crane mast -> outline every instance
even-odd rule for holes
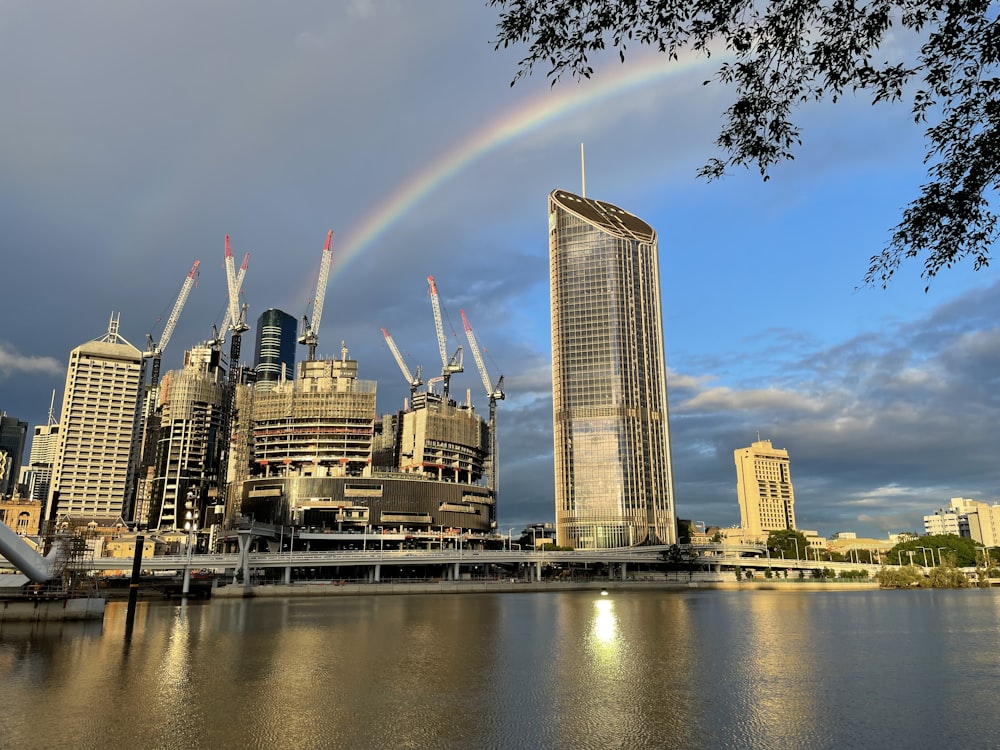
[[[503,376],[501,375],[496,384],[492,385],[475,336],[463,309],[460,311],[467,339],[489,400],[490,440],[490,466],[488,476],[488,487],[495,495],[498,489],[498,441],[496,431],[496,404],[498,400],[502,400],[506,397],[503,388]]]
[[[462,353],[462,346],[457,347],[455,354],[450,359],[447,354],[447,347],[442,318],[437,287],[433,277],[427,276],[438,345],[442,365],[441,378],[443,382],[443,392],[446,399],[449,397],[450,378],[452,374],[463,372]]]
[[[217,504],[226,505],[228,490],[228,468],[231,457],[232,434],[232,426],[235,410],[237,384],[242,334],[250,327],[246,323],[247,305],[239,305],[239,293],[248,264],[249,252],[245,256],[239,272],[236,271],[229,235],[225,235],[225,266],[228,290],[228,311],[222,333],[217,341],[220,345],[226,326],[231,334],[229,369],[223,400],[220,429],[219,475],[217,480],[218,492]]]
[[[411,405],[417,388],[424,383],[421,379],[421,368],[418,364],[416,378],[412,375],[404,359],[398,349],[390,333],[383,327],[381,330],[388,345],[404,377],[407,381],[410,387]]]
[[[231,346],[229,366],[229,379],[231,383],[235,382],[240,355],[242,333],[249,329],[245,318],[246,306],[241,310],[239,302],[239,291],[248,265],[249,253],[246,254],[238,276],[235,270],[235,264],[228,233],[225,237],[225,265],[228,287],[228,316],[227,320],[228,328],[231,334]]]
[[[160,428],[160,417],[156,413],[156,405],[160,375],[162,354],[168,343],[197,276],[200,261],[195,260],[184,280],[171,312],[158,341],[154,339],[151,333],[147,333],[148,344],[147,349],[143,354],[141,381],[143,385],[141,392],[141,409],[137,412],[140,417],[134,426],[132,452],[138,459],[139,473],[155,464]],[[145,359],[151,359],[151,369],[150,382],[145,384]]]
[[[300,344],[308,346],[308,361],[315,361],[315,354],[318,343],[318,335],[321,322],[328,280],[332,259],[332,252],[331,248],[333,229],[328,231],[328,233],[322,255],[316,290],[313,303],[312,319],[306,316],[302,318],[303,331],[298,340]]]

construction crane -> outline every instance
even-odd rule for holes
[[[152,334],[147,333],[148,344],[147,349],[143,354],[143,358],[152,359],[152,365],[150,383],[150,388],[155,389],[158,385],[162,353],[170,339],[184,305],[195,282],[200,262],[196,260],[193,264],[182,285],[181,289],[158,342],[153,338]]]
[[[235,267],[231,246],[230,237],[227,233],[225,237],[225,265],[228,287],[228,312],[223,331],[228,327],[231,334],[230,368],[229,379],[231,383],[235,381],[240,355],[242,333],[246,331],[249,327],[246,322],[246,305],[241,309],[239,302],[239,293],[249,260],[249,253],[246,254],[238,276]]]
[[[308,361],[315,361],[315,354],[318,343],[318,335],[321,322],[329,273],[332,259],[332,253],[331,246],[333,230],[331,228],[328,233],[322,255],[315,296],[312,305],[312,319],[304,315],[302,319],[302,333],[298,339],[299,343],[308,346]]]
[[[136,465],[140,475],[149,467],[154,465],[160,430],[160,418],[156,410],[162,353],[168,344],[185,303],[195,282],[200,262],[196,260],[184,280],[171,312],[158,341],[155,340],[151,333],[147,333],[147,350],[142,354],[143,360],[140,379],[142,383],[140,398],[141,409],[138,413],[140,418],[134,422],[131,448],[133,460],[139,459]],[[145,369],[147,360],[151,360],[151,369],[150,382],[146,384]],[[131,503],[136,498],[130,498]]]
[[[225,307],[224,317],[220,328],[213,323],[212,330],[213,328],[212,338],[206,343],[213,348],[217,350],[224,344],[226,332],[230,326],[231,314],[228,299],[228,291],[227,294],[227,301]],[[236,275],[236,284],[237,290],[241,289],[248,264],[249,257],[249,253],[246,253],[242,264]]]
[[[421,365],[417,366],[416,378],[412,375],[404,359],[398,349],[390,333],[383,327],[381,330],[388,345],[404,377],[407,381],[410,387],[410,400],[412,404],[417,388],[423,384],[421,377]]]
[[[443,325],[439,299],[437,288],[433,276],[427,276],[428,281],[439,351],[442,364],[443,391],[445,399],[449,397],[450,378],[452,374],[463,372],[462,353],[462,346],[458,347],[454,355],[449,358],[447,352],[447,345]]]
[[[498,488],[498,443],[496,431],[496,401],[505,399],[505,394],[503,390],[503,376],[502,374],[496,384],[492,385],[471,326],[463,310],[460,311],[468,342],[478,369],[489,400],[490,446],[490,468],[488,474],[488,487],[495,494]]]
[[[249,252],[245,256],[239,272],[236,271],[229,234],[225,238],[225,267],[228,290],[228,300],[227,311],[221,331],[215,338],[212,345],[221,346],[227,327],[231,335],[228,379],[224,391],[220,430],[219,472],[216,480],[218,493],[216,501],[217,505],[226,506],[228,491],[227,482],[232,440],[232,425],[234,419],[242,334],[250,327],[246,324],[247,305],[239,306],[239,294],[249,261]]]

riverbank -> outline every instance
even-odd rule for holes
[[[299,582],[288,584],[261,584],[247,587],[237,584],[216,587],[211,594],[215,598],[326,596],[361,596],[484,593],[514,593],[576,591],[682,590],[697,589],[726,590],[761,590],[799,592],[810,591],[849,591],[879,589],[877,581],[851,582],[812,580],[775,580],[749,581],[703,580],[697,581],[675,580],[609,581],[569,581],[533,582],[505,580],[483,580],[362,583],[333,581]]]

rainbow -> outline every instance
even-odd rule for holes
[[[558,85],[493,121],[426,166],[394,190],[388,198],[365,216],[347,235],[346,239],[334,253],[332,272],[334,276],[445,181],[491,151],[547,124],[600,103],[683,73],[705,64],[704,56],[667,62],[662,55],[653,55],[646,59],[623,65],[620,72],[600,79],[590,79],[576,86],[566,83]]]

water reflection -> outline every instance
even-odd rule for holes
[[[124,641],[124,605],[110,604],[103,627],[80,624],[0,629],[0,684],[5,685],[5,747],[215,747],[596,748],[631,747],[686,748],[1000,746],[1000,731],[992,722],[995,674],[1000,673],[1000,655],[991,646],[1000,634],[1000,592],[891,592],[820,593],[702,592],[618,592],[606,598],[589,593],[525,594],[218,601],[183,606],[140,603],[130,644]]]

